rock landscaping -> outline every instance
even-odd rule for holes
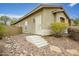
[[[44,38],[49,44],[45,46],[39,48],[34,45],[26,40],[26,36],[28,35],[24,34],[20,34],[22,35],[13,36],[9,38],[5,38],[2,40],[0,40],[0,55],[3,56],[71,56],[76,55],[74,56],[79,56],[79,42],[77,41],[75,41],[67,37],[62,37],[58,38],[51,36],[41,37]],[[1,47],[2,45],[2,49]]]
[[[77,41],[79,41],[79,26],[73,26],[69,28],[68,31],[71,38]]]
[[[79,55],[79,51],[76,49],[67,49],[66,51],[70,54],[75,55]]]
[[[60,48],[56,46],[50,45],[50,50],[53,51],[57,52],[58,53],[62,53],[61,49]]]

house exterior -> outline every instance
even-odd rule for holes
[[[18,19],[20,20],[13,24],[16,26],[22,27],[23,33],[37,34],[40,35],[50,35],[51,33],[50,27],[51,23],[58,22],[63,22],[69,24],[71,23],[69,23],[70,21],[70,20],[68,16],[63,8],[59,6],[45,5],[41,5],[39,6],[32,11],[26,15],[25,14],[22,18]]]

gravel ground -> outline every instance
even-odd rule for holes
[[[34,45],[27,41],[26,42],[25,36],[26,38],[26,34],[20,34],[22,35],[13,36],[9,38],[6,38],[2,40],[0,40],[0,55],[7,56],[74,56],[72,55],[77,56],[79,55],[79,42],[77,41],[75,41],[67,37],[65,37],[57,38],[52,36],[42,37],[48,41],[49,45],[44,47],[38,48]]]

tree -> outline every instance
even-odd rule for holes
[[[11,19],[7,16],[1,16],[0,19],[6,26],[7,22]]]
[[[79,18],[76,18],[74,21],[75,25],[79,25]]]
[[[11,24],[15,23],[17,21],[15,20],[11,20]]]

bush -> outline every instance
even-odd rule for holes
[[[1,40],[3,36],[4,38],[4,33],[6,29],[4,25],[0,23],[0,38]]]
[[[8,36],[12,35],[10,36],[21,34],[22,33],[22,29],[23,28],[19,27],[12,26],[7,28],[10,28],[8,29],[9,33],[8,31]]]
[[[56,22],[57,23],[52,23],[51,25],[51,29],[54,35],[58,37],[58,36],[62,36],[62,35],[66,29],[67,29],[68,25],[64,23],[60,23]]]
[[[2,38],[7,36],[7,37],[15,35],[20,34],[22,33],[22,29],[20,27],[8,26],[1,24],[0,25],[0,39],[2,39]]]

